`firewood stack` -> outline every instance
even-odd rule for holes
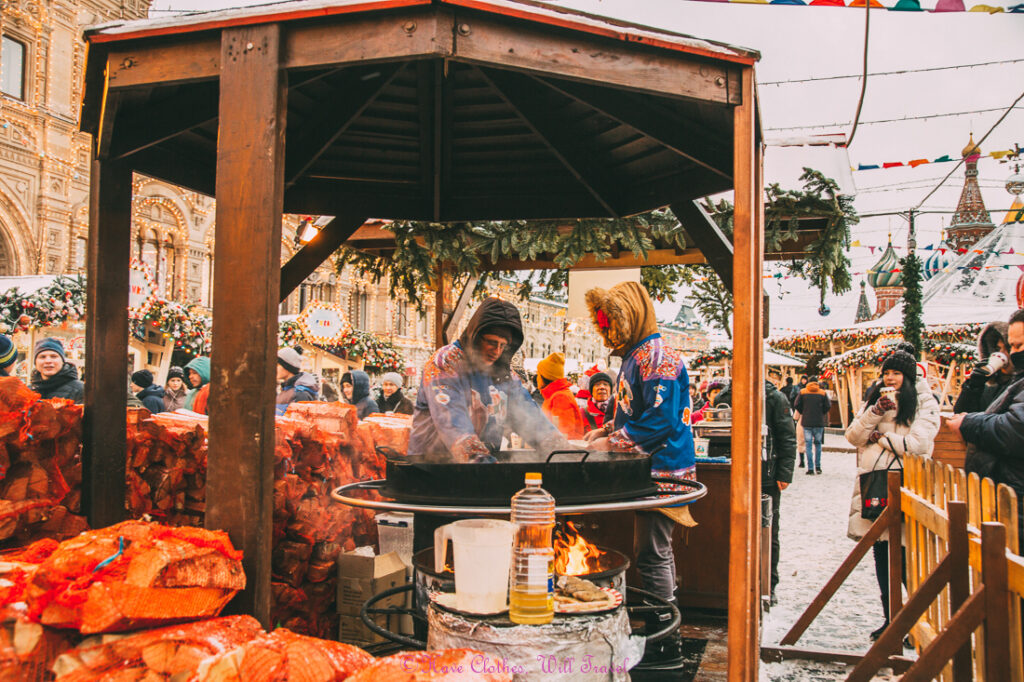
[[[128,447],[126,507],[131,517],[138,518],[146,514],[162,522],[174,525],[201,525],[205,506],[205,484],[207,460],[206,418],[173,413],[161,413],[153,415],[143,408],[130,408],[128,420]]]
[[[74,536],[87,527],[84,517],[79,515],[81,496],[81,430],[82,406],[63,399],[43,400],[15,377],[0,377],[0,547],[19,546],[41,537],[62,539]]]

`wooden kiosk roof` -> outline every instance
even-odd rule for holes
[[[761,394],[761,269],[762,255],[761,156],[751,50],[520,0],[306,0],[235,10],[111,24],[86,29],[88,52],[81,128],[94,135],[87,336],[85,495],[91,524],[106,525],[123,516],[125,450],[124,397],[132,170],[163,179],[217,198],[207,524],[227,530],[244,553],[249,585],[239,602],[267,624],[269,612],[270,549],[277,305],[285,295],[371,217],[435,221],[625,216],[669,205],[706,258],[735,290],[736,412],[734,431],[734,459],[730,623],[730,679],[755,679],[757,665],[758,485]],[[282,268],[279,263],[282,212],[334,214],[335,220]],[[698,197],[735,188],[734,244],[730,243],[694,203]]]

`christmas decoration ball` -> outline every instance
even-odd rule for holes
[[[1008,192],[1014,195],[1018,196],[1024,193],[1024,174],[1017,172],[1007,180],[1005,187]]]
[[[823,303],[818,310],[818,314],[823,317],[827,316],[831,313],[831,309],[828,305]]]

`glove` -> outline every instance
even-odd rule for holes
[[[973,388],[979,388],[987,381],[990,376],[986,362],[978,362],[972,369],[967,381]]]
[[[894,411],[898,408],[891,399],[886,396],[880,397],[872,408],[872,412],[877,415],[881,416],[890,411]]]
[[[872,431],[867,440],[869,444],[874,444],[880,439],[883,434],[877,430]]]

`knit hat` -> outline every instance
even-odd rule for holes
[[[402,377],[396,372],[386,372],[381,378],[382,383],[385,382],[390,382],[401,388],[403,384]]]
[[[287,347],[279,350],[277,356],[277,363],[292,374],[298,374],[301,370],[301,355],[293,348]]]
[[[589,385],[591,389],[591,391],[596,384],[602,382],[606,382],[611,389],[614,385],[614,384],[611,378],[608,373],[602,372],[597,372],[590,377],[590,381]]]
[[[913,356],[901,350],[894,351],[883,363],[882,368],[883,375],[886,370],[893,370],[898,371],[904,375],[904,377],[913,380],[916,378],[917,370],[917,363]]]
[[[0,335],[0,369],[5,369],[14,364],[17,359],[17,350],[12,340],[7,335]]]
[[[142,388],[146,388],[150,386],[154,383],[154,378],[152,373],[147,369],[143,369],[135,372],[131,375],[131,382],[136,385]]]
[[[902,341],[896,344],[896,350],[903,351],[911,355],[912,356],[916,356],[916,349],[913,344],[907,341]]]
[[[42,352],[47,351],[51,351],[57,353],[62,359],[66,360],[65,351],[62,343],[59,339],[50,337],[39,340],[35,345],[33,355],[33,359]]]
[[[553,381],[559,379],[564,378],[564,371],[565,359],[564,354],[559,352],[551,354],[539,362],[537,366],[537,370],[538,376],[548,381]]]
[[[168,381],[171,379],[177,378],[185,381],[185,374],[184,369],[178,366],[172,366],[169,370],[167,376]]]

